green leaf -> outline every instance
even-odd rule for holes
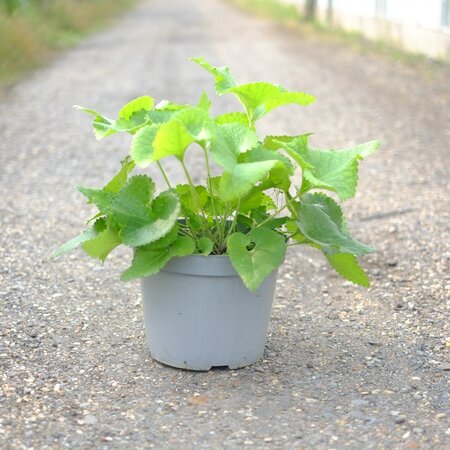
[[[86,108],[76,105],[75,108],[85,112],[94,116],[93,125],[96,138],[100,139],[118,132],[128,132],[134,134],[138,129],[146,124],[150,121],[149,115],[153,107],[154,101],[152,97],[148,96],[143,96],[135,99],[123,106],[119,112],[116,120],[109,119],[92,109]]]
[[[326,257],[331,266],[343,277],[348,280],[364,287],[370,287],[370,281],[367,275],[361,267],[358,262],[356,256],[346,253],[337,253],[333,254],[325,254]]]
[[[118,114],[118,118],[121,118],[129,121],[133,114],[143,111],[146,112],[150,111],[153,107],[154,103],[154,99],[152,97],[145,95],[147,96],[142,96],[135,99],[131,101],[122,107]]]
[[[230,88],[237,85],[228,67],[215,67],[208,63],[205,59],[201,57],[196,58],[190,58],[190,60],[196,63],[206,70],[214,76],[216,81],[215,87],[218,94],[222,94],[226,92]]]
[[[119,172],[104,186],[103,190],[113,193],[119,192],[126,183],[129,175],[133,170],[135,168],[135,164],[133,160],[128,156],[124,160],[120,161],[122,166]]]
[[[108,118],[102,115],[96,111],[92,109],[86,108],[79,105],[75,105],[74,108],[78,110],[82,111],[94,116],[93,124],[95,137],[99,140],[109,135],[113,134],[117,132],[114,128],[114,120]]]
[[[213,241],[209,238],[204,236],[199,239],[197,243],[197,248],[201,254],[205,256],[209,255],[212,252],[214,245]]]
[[[160,127],[153,142],[153,162],[172,155],[175,156],[179,159],[182,160],[188,147],[194,140],[193,136],[187,131],[185,126],[178,120],[171,119],[171,120]]]
[[[255,291],[271,273],[274,270],[281,265],[284,259],[286,248],[286,243],[284,237],[277,233],[267,228],[255,228],[247,235],[237,232],[232,234],[228,239],[228,252],[232,265],[241,277],[244,283],[251,291]]]
[[[130,153],[132,158],[138,166],[143,167],[147,167],[153,160],[153,143],[155,139],[156,135],[158,131],[161,126],[160,124],[152,124],[140,128],[134,136],[131,147],[131,151]]]
[[[106,229],[93,238],[83,243],[82,247],[85,252],[90,256],[104,261],[110,252],[116,247],[122,243],[119,235],[118,230],[109,223]]]
[[[308,105],[315,101],[314,97],[308,94],[301,92],[291,92],[278,85],[262,82],[249,83],[241,85],[237,85],[228,67],[214,67],[203,58],[191,58],[192,61],[198,64],[214,76],[216,92],[220,95],[227,93],[234,93],[243,105],[249,119],[254,122],[275,108],[282,105],[291,104]]]
[[[230,112],[232,113],[227,113],[220,115],[215,118],[215,122],[219,125],[222,125],[232,123],[239,123],[243,125],[248,126],[249,124],[248,118],[246,114],[241,112]]]
[[[192,238],[184,236],[185,237],[178,237],[173,243],[168,246],[159,248],[148,248],[140,247],[135,249],[134,256],[131,267],[124,272],[121,277],[122,281],[127,281],[138,278],[141,278],[155,274],[166,265],[169,260],[175,256],[181,257],[191,255],[195,250],[195,244]]]
[[[307,135],[296,138],[289,143],[281,143],[289,155],[295,159],[303,169],[303,175],[305,183],[303,187],[325,189],[333,191],[337,193],[341,200],[349,199],[355,195],[358,181],[358,162],[366,156],[371,154],[378,148],[379,144],[376,140],[352,148],[340,150],[320,150],[309,148]]]
[[[241,153],[245,152],[258,145],[258,137],[254,131],[247,126],[237,123],[228,123],[230,124],[218,125],[211,141],[211,148],[210,148],[212,157],[217,164],[230,171],[236,166],[238,157]]]
[[[304,106],[308,105],[314,102],[315,98],[311,95],[301,92],[290,92],[281,86],[264,82],[254,82],[233,87],[228,89],[227,91],[235,94],[244,106],[245,110],[253,123],[275,108],[283,105],[292,104],[296,104]]]
[[[51,255],[51,258],[55,258],[76,248],[85,242],[90,240],[94,238],[106,228],[105,220],[102,218],[96,221],[91,228],[83,231],[82,233],[68,241],[55,250]]]
[[[321,247],[332,250],[332,252],[349,253],[356,255],[361,255],[373,252],[374,249],[353,239],[346,230],[343,225],[343,218],[337,212],[338,207],[330,206],[334,201],[330,198],[323,195],[313,195],[306,197],[307,201],[303,202],[302,197],[299,205],[298,212],[297,224],[301,233],[311,241]]]
[[[107,191],[103,189],[90,188],[82,187],[78,187],[79,191],[88,198],[88,204],[95,204],[99,210],[103,214],[108,214],[110,210],[115,197],[115,193]]]
[[[212,103],[207,94],[205,91],[203,91],[201,96],[197,105],[197,107],[206,111],[207,112],[209,112]]]
[[[192,212],[197,213],[201,211],[204,207],[208,201],[208,193],[207,189],[203,186],[199,185],[195,187],[196,195],[192,195],[192,190],[191,186],[186,184],[176,186],[176,191],[178,194],[183,209],[187,209]]]
[[[231,171],[225,171],[221,177],[220,182],[220,195],[223,200],[230,201],[237,198],[242,197],[248,193],[256,183],[266,176],[275,166],[282,164],[280,161],[274,160],[269,161],[264,161],[249,163],[244,163],[236,165]]]
[[[180,205],[178,197],[176,193],[172,191],[165,191],[151,202],[154,191],[154,184],[147,176],[134,176],[127,184],[118,195],[112,206],[112,211],[116,220],[122,226],[121,235],[124,244],[135,247],[145,245],[155,241],[166,235],[174,226],[177,220],[180,210]]]

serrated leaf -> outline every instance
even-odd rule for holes
[[[182,185],[177,185],[176,188],[182,207],[194,213],[198,213],[205,206],[208,201],[208,197],[209,195],[207,189],[203,186],[199,185],[195,186],[196,195],[192,195],[192,189],[190,185],[184,184]]]
[[[213,75],[215,78],[216,83],[215,84],[216,91],[219,95],[225,93],[230,88],[237,85],[228,67],[215,67],[210,64],[202,57],[196,58],[190,58],[190,60],[196,63]]]
[[[131,267],[124,272],[121,277],[122,281],[127,281],[138,278],[141,278],[155,274],[166,265],[169,260],[175,256],[181,257],[191,255],[195,250],[195,244],[192,238],[184,236],[178,238],[168,246],[159,248],[150,248],[140,247],[135,249],[135,252]]]
[[[258,145],[258,137],[254,131],[247,126],[237,123],[228,123],[230,124],[218,125],[212,139],[210,148],[212,157],[217,164],[230,171],[236,166],[238,157],[241,153],[245,152]]]
[[[148,177],[144,175],[139,175],[131,178],[123,189],[118,194],[111,205],[111,209],[118,223],[125,225],[131,222],[138,222],[144,224],[148,222],[150,217],[150,206],[155,190],[155,186],[152,180]]]
[[[124,243],[134,247],[146,245],[159,239],[166,235],[174,226],[178,217],[180,206],[177,194],[171,191],[165,191],[152,201],[154,190],[154,184],[151,179],[145,176],[136,176],[131,178],[127,184],[119,193],[113,203],[111,208],[114,218],[121,227],[121,237]]]
[[[129,175],[133,170],[135,168],[135,164],[133,160],[128,156],[124,160],[120,161],[122,166],[119,172],[104,186],[103,190],[113,193],[119,192],[126,183]]]
[[[343,277],[348,280],[364,287],[370,287],[370,281],[367,275],[359,264],[357,260],[356,256],[346,253],[337,253],[333,254],[325,254],[326,257],[331,266]]]
[[[247,194],[257,182],[263,178],[276,166],[282,164],[280,161],[274,160],[269,161],[262,161],[258,162],[237,164],[231,171],[225,171],[221,177],[220,182],[220,197],[227,202],[243,196]]]
[[[198,240],[197,244],[197,248],[202,255],[206,256],[210,254],[212,252],[214,245],[213,241],[209,238],[205,236],[203,236]]]
[[[134,137],[131,145],[131,149],[130,153],[132,158],[138,166],[143,167],[147,167],[153,160],[153,143],[155,139],[156,135],[158,131],[161,126],[160,124],[153,124],[145,126],[138,130]]]
[[[215,122],[219,125],[222,125],[232,123],[239,123],[243,125],[248,126],[249,124],[248,118],[246,114],[241,112],[230,112],[232,113],[227,113],[220,115],[215,118]]]
[[[321,201],[319,197],[315,197],[315,202],[305,203],[300,202],[298,210],[298,217],[296,222],[302,234],[311,241],[321,247],[332,249],[334,252],[349,253],[356,255],[361,255],[373,252],[374,249],[353,239],[345,229],[338,224],[343,223],[343,219],[337,217],[337,210],[333,209],[332,214],[330,214],[331,209],[329,201],[334,201],[327,197],[327,201]]]
[[[249,119],[254,122],[275,108],[282,105],[291,104],[308,105],[315,101],[314,97],[308,94],[301,92],[290,92],[281,86],[264,82],[259,82],[237,85],[228,67],[214,67],[203,58],[190,58],[213,75],[216,81],[215,85],[216,91],[219,95],[226,93],[233,93],[240,101],[243,105]]]
[[[358,161],[375,151],[379,145],[378,141],[374,141],[351,148],[340,150],[325,150],[313,149],[309,147],[307,134],[296,138],[288,143],[281,143],[291,157],[295,159],[303,169],[304,184],[309,188],[327,189],[337,193],[341,200],[349,199],[355,195],[358,181]]]
[[[80,192],[88,198],[88,204],[95,204],[99,210],[101,214],[108,214],[110,210],[115,197],[115,193],[107,191],[103,189],[89,188],[79,186],[78,189]]]
[[[289,104],[296,104],[306,106],[314,102],[315,98],[311,95],[301,92],[290,92],[281,86],[270,83],[262,82],[255,82],[241,85],[230,88],[227,92],[235,94],[244,106],[247,113],[253,122],[259,119],[272,110],[277,107]]]
[[[175,156],[180,160],[184,158],[184,155],[188,147],[195,140],[189,132],[188,132],[183,124],[177,120],[171,119],[170,121],[162,125],[160,129],[159,129],[153,142],[153,162],[172,155]]]
[[[286,243],[284,237],[277,233],[267,228],[255,228],[247,235],[237,232],[232,234],[228,239],[227,243],[228,253],[231,263],[242,279],[244,283],[250,291],[255,291],[270,274],[274,270],[281,265],[284,259],[286,248]]]
[[[132,115],[142,111],[146,112],[150,111],[153,107],[154,103],[154,99],[147,95],[136,98],[125,105],[121,108],[118,114],[118,118],[121,118],[129,121]]]
[[[300,197],[301,203],[304,205],[312,205],[316,207],[322,211],[335,223],[339,230],[343,231],[347,231],[347,225],[343,213],[342,209],[338,203],[332,198],[322,193],[316,192],[314,193],[309,193],[305,194]]]
[[[107,228],[103,231],[93,238],[83,243],[82,246],[83,250],[90,256],[104,261],[110,252],[116,247],[122,243],[117,229],[109,224],[108,224]]]

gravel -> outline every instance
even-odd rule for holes
[[[337,43],[287,30],[239,11],[220,0],[144,1],[112,28],[89,39],[8,91],[0,103],[0,263],[0,447],[5,449],[90,448],[102,449],[181,448],[306,448],[323,449],[450,448],[450,270],[449,200],[450,76],[447,68],[411,67],[375,54],[359,53]],[[99,143],[93,140],[87,118],[69,108],[74,104],[90,105],[112,116],[124,102],[143,93],[180,102],[195,102],[202,87],[212,85],[210,76],[186,60],[193,55],[203,55],[214,63],[231,65],[238,80],[264,79],[315,94],[319,102],[307,108],[286,108],[263,119],[260,130],[275,133],[315,132],[313,144],[340,147],[376,138],[383,140],[382,150],[361,167],[360,194],[345,205],[354,234],[380,250],[363,262],[374,283],[368,291],[338,279],[315,251],[291,250],[279,276],[265,359],[242,370],[215,369],[205,374],[176,370],[152,361],[146,348],[138,283],[124,284],[117,279],[130,260],[129,252],[117,250],[103,267],[78,252],[57,261],[48,260],[51,249],[78,232],[89,210],[74,185],[98,186],[115,172],[119,159],[126,153],[129,139],[112,137]],[[235,103],[222,97],[218,111],[226,111]],[[173,179],[181,177],[175,162],[169,169]],[[192,155],[194,170],[201,163]]]

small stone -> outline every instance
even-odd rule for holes
[[[394,422],[397,424],[401,424],[405,422],[406,421],[406,417],[402,415],[399,415],[399,416],[395,418]]]
[[[450,363],[446,362],[447,363],[443,363],[438,366],[437,369],[441,371],[450,371]]]
[[[393,410],[395,411],[390,411],[390,415],[394,417],[395,417],[399,416],[401,412],[399,411]]]
[[[415,427],[411,430],[416,434],[421,434],[425,431],[424,430],[418,427]]]
[[[306,365],[307,368],[312,369],[314,368],[314,365],[310,362],[309,361]]]
[[[436,414],[435,418],[438,419],[442,419],[446,417],[446,414],[444,413],[440,413]]]
[[[448,428],[445,432],[445,434],[450,436],[450,428]]]
[[[94,415],[90,414],[88,414],[83,417],[83,423],[87,425],[95,425],[98,423],[98,419]]]

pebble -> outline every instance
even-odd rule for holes
[[[89,425],[95,425],[99,422],[98,421],[97,417],[91,414],[88,414],[84,416],[82,420],[84,424]]]

